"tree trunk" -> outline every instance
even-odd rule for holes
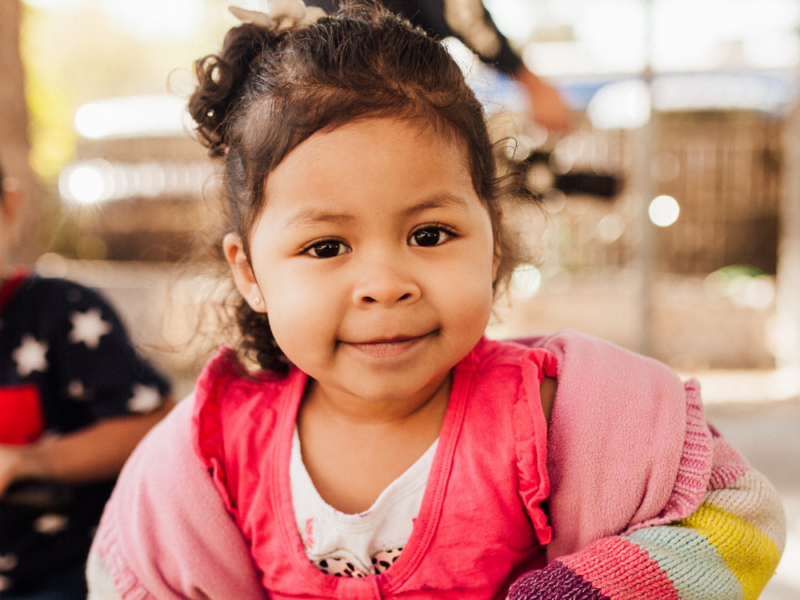
[[[39,250],[35,242],[36,236],[31,234],[34,230],[41,203],[41,194],[39,185],[31,169],[29,161],[30,143],[28,137],[28,113],[25,95],[24,76],[19,44],[20,40],[21,4],[20,0],[0,0],[0,159],[5,175],[17,179],[23,189],[25,200],[20,225],[20,239],[25,241],[17,250],[15,254],[18,261],[27,262],[35,258]]]

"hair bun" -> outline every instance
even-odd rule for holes
[[[189,112],[197,126],[196,130],[201,142],[209,148],[209,153],[213,156],[222,156],[228,144],[229,123],[239,101],[252,64],[276,38],[263,28],[250,22],[230,30],[226,36],[222,50],[219,54],[205,56],[195,62],[195,69],[198,85],[188,102]]]

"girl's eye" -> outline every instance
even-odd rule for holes
[[[440,226],[429,226],[416,230],[409,238],[409,244],[413,246],[431,247],[442,244],[454,235]]]
[[[313,244],[304,251],[315,258],[330,258],[345,254],[352,250],[342,242],[335,240],[325,240]]]

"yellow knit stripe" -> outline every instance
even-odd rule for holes
[[[680,522],[681,525],[692,528],[709,539],[710,543],[714,545],[731,571],[741,584],[744,593],[743,600],[756,600],[775,570],[780,558],[780,550],[770,538],[746,521],[728,512],[708,504],[702,504],[693,514]]]
[[[750,470],[736,481],[725,488],[708,492],[704,498],[704,502],[737,516],[755,527],[770,538],[782,552],[785,544],[786,527],[785,516],[779,496],[769,481],[762,475],[756,471]]]

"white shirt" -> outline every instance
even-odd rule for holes
[[[423,500],[425,489],[438,443],[438,438],[413,465],[383,491],[370,509],[360,514],[345,514],[328,505],[319,495],[303,463],[298,433],[295,427],[290,462],[290,474],[292,501],[297,525],[308,559],[322,571],[332,575],[362,577],[383,572],[396,560],[410,537]]]

